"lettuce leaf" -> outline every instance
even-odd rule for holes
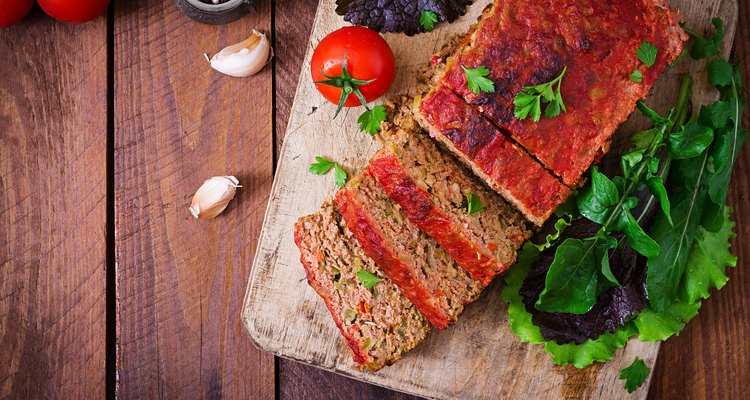
[[[552,361],[559,365],[572,365],[578,368],[584,368],[596,362],[604,362],[612,359],[616,350],[623,347],[631,337],[637,335],[641,341],[662,341],[682,331],[687,323],[696,315],[701,306],[701,300],[709,297],[709,289],[721,289],[727,282],[725,268],[736,266],[736,257],[729,252],[729,242],[735,235],[734,230],[735,224],[730,218],[731,207],[724,207],[723,218],[718,222],[719,228],[715,233],[700,227],[691,247],[683,276],[678,292],[678,298],[670,303],[664,312],[658,312],[649,306],[633,320],[613,333],[606,333],[594,340],[590,339],[581,344],[570,343],[562,344],[544,339],[539,329],[532,321],[532,314],[528,312],[520,294],[521,287],[529,273],[532,264],[543,250],[553,245],[560,232],[568,226],[564,223],[556,224],[556,233],[547,236],[546,242],[538,246],[528,241],[521,250],[517,264],[508,270],[504,278],[506,285],[502,293],[502,298],[508,305],[509,324],[512,331],[525,343],[544,344],[545,350],[552,355]]]

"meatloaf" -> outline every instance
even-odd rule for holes
[[[432,137],[442,143],[491,187],[514,205],[531,221],[540,226],[570,194],[570,190],[521,148],[506,136],[485,117],[446,87],[439,85],[422,100],[420,106],[421,116]]]
[[[574,187],[580,184],[583,173],[607,151],[612,134],[634,109],[637,100],[648,94],[657,78],[681,53],[686,36],[678,24],[680,19],[664,0],[545,0],[498,1],[486,8],[478,24],[448,59],[443,74],[438,76],[435,92],[445,87],[455,92],[485,115],[568,185]],[[549,82],[559,75],[566,66],[567,70],[562,81],[561,94],[568,111],[559,116],[534,122],[529,118],[521,120],[514,117],[514,98],[523,88]],[[477,94],[469,90],[463,68],[475,68],[479,66],[488,67],[495,92]],[[636,51],[645,40],[658,48],[655,64],[648,68],[637,58]],[[633,82],[629,77],[634,70],[640,70],[643,75],[642,82]],[[422,106],[422,110],[428,114],[441,113],[440,109]]]
[[[388,115],[392,117],[380,134],[385,142],[384,146],[370,161],[370,171],[392,200],[398,204],[408,219],[434,239],[474,278],[486,285],[498,274],[515,262],[517,250],[530,235],[526,220],[507,202],[476,180],[450,156],[439,151],[435,143],[423,133],[413,118],[410,107],[413,99],[402,97],[388,102]],[[467,204],[469,195],[479,196],[482,211],[467,215]]]
[[[380,186],[368,168],[361,174],[352,178],[336,195],[336,202],[343,218],[365,252],[402,291],[405,297],[438,329],[444,329],[456,320],[463,310],[464,306],[478,297],[483,285],[460,267],[438,243],[409,221],[401,207],[392,201],[385,190]]]
[[[430,330],[429,323],[404,296],[401,291],[365,253],[355,240],[338,213],[332,201],[327,201],[317,213],[301,218],[295,225],[295,241],[301,252],[301,261],[305,269],[309,284],[324,300],[337,326],[348,343],[353,353],[354,361],[373,370],[377,370],[398,360],[404,352],[408,351],[424,340]],[[368,290],[356,276],[362,269],[384,280]]]

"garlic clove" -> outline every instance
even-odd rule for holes
[[[220,214],[234,197],[236,192],[236,188],[241,187],[238,180],[233,176],[217,176],[204,181],[193,197],[189,211],[196,218],[208,219],[213,218]]]
[[[209,59],[212,68],[222,73],[236,77],[245,77],[253,75],[263,69],[273,55],[271,47],[266,35],[253,30],[252,35],[247,39],[239,43],[226,47]]]

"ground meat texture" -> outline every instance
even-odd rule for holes
[[[421,101],[420,112],[423,123],[429,130],[431,136],[443,144],[491,187],[521,211],[525,217],[540,227],[560,203],[564,203],[571,191],[476,110],[444,86],[438,86]]]
[[[402,209],[389,198],[387,193],[377,182],[367,168],[363,173],[353,178],[336,194],[336,201],[343,218],[363,249],[376,263],[401,289],[404,294],[429,321],[439,329],[444,329],[455,321],[466,305],[477,298],[483,286],[458,265],[443,248],[408,220]]]
[[[355,25],[365,26],[380,32],[402,32],[410,36],[425,31],[419,22],[421,14],[426,11],[434,12],[437,16],[439,21],[445,21],[452,22],[466,12],[466,7],[471,4],[472,0],[337,0],[336,14],[343,15],[345,20]]]
[[[385,147],[371,159],[369,170],[388,194],[401,208],[409,220],[438,242],[461,266],[484,285],[489,284],[494,277],[515,262],[518,248],[530,235],[526,220],[509,204],[475,179],[451,157],[440,152],[434,142],[419,129],[410,111],[405,111],[406,107],[391,104],[388,108],[388,115],[398,114],[393,118],[399,121],[400,126],[390,123],[385,124],[381,135],[385,140]],[[485,209],[470,216],[467,212],[467,199],[470,194],[478,196]],[[412,99],[402,98],[400,102],[410,104]]]
[[[377,370],[398,360],[404,352],[409,351],[425,339],[430,330],[430,324],[403,295],[401,291],[365,253],[340,217],[332,201],[327,201],[318,213],[301,218],[295,226],[295,241],[301,252],[301,258],[310,286],[321,296],[332,315],[336,324],[352,350],[354,361],[373,370]],[[365,288],[356,275],[359,270],[364,270],[384,279],[371,289]]]
[[[455,92],[490,119],[570,187],[579,186],[584,172],[606,152],[612,135],[634,109],[637,100],[646,96],[663,70],[678,57],[687,38],[678,24],[679,16],[662,0],[575,0],[535,0],[505,1],[499,0],[485,10],[478,26],[447,60],[445,70],[438,82]],[[529,118],[522,121],[514,117],[514,98],[523,88],[548,82],[560,74],[565,66],[567,71],[562,82],[561,94],[568,111],[559,116],[534,122]],[[477,94],[469,90],[462,67],[473,68],[482,65],[490,70],[489,78],[494,82],[494,92]],[[655,64],[647,69],[637,57],[636,51],[644,40],[659,48]],[[643,71],[643,80],[639,83],[631,81],[630,74],[637,69]]]

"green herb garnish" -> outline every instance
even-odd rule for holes
[[[547,103],[544,113],[545,117],[550,118],[558,116],[561,111],[565,112],[567,111],[561,95],[561,86],[562,80],[567,70],[567,65],[556,78],[549,82],[534,86],[526,86],[514,99],[515,110],[514,111],[515,117],[522,120],[529,116],[536,122],[540,120],[541,116],[541,107],[542,103]],[[553,88],[557,83],[557,89]]]
[[[729,251],[735,224],[730,218],[731,208],[726,203],[730,175],[746,135],[741,126],[744,103],[738,68],[726,62],[719,51],[722,41],[721,20],[713,20],[718,32],[709,38],[703,37],[689,29],[685,29],[693,39],[691,54],[695,58],[710,58],[708,80],[716,86],[720,94],[720,100],[702,108],[697,119],[688,117],[690,79],[684,80],[677,104],[666,119],[640,102],[639,110],[654,122],[654,128],[634,135],[635,149],[621,157],[622,175],[604,181],[593,172],[589,187],[584,189],[576,202],[583,216],[596,221],[608,215],[606,211],[616,198],[626,197],[632,182],[638,182],[638,187],[647,187],[651,194],[639,215],[633,216],[638,223],[649,208],[661,203],[661,212],[656,215],[647,235],[659,248],[658,254],[647,257],[646,282],[649,304],[636,318],[613,332],[588,340],[581,344],[569,343],[562,345],[544,339],[525,306],[520,291],[533,263],[544,249],[567,243],[557,243],[561,232],[569,223],[554,224],[558,232],[541,245],[526,244],[520,253],[517,265],[507,273],[503,298],[509,305],[510,328],[526,343],[543,343],[556,364],[572,364],[581,369],[596,361],[606,361],[634,335],[643,341],[662,341],[680,332],[696,314],[712,289],[720,289],[727,283],[726,267],[735,267],[737,259]],[[648,370],[639,365],[629,367],[622,377],[627,380],[625,389],[634,390],[648,375]],[[606,261],[586,269],[600,274],[592,279],[579,279],[571,291],[585,291],[592,281],[610,283],[604,268]],[[566,269],[579,261],[563,249],[559,263],[568,259]],[[581,242],[593,241],[603,234],[601,230],[592,238],[574,238]],[[630,242],[630,235],[625,232],[625,238],[618,243],[618,247]],[[560,285],[547,279],[546,284],[556,291]],[[580,202],[586,191],[591,191],[595,201],[590,197]],[[580,307],[582,304],[564,304],[566,308]],[[607,181],[614,183],[618,197],[615,192]]]
[[[375,275],[364,269],[360,269],[356,274],[358,280],[364,284],[365,288],[371,289],[380,282],[384,279],[379,278]]]
[[[625,388],[630,394],[643,385],[650,373],[650,368],[640,359],[636,357],[633,363],[628,367],[622,370],[619,376],[620,380],[625,380]]]
[[[381,122],[385,121],[386,117],[385,106],[380,105],[367,110],[360,115],[357,121],[361,132],[365,132],[372,136],[381,131]]]
[[[643,41],[639,47],[636,52],[637,57],[642,63],[648,67],[650,67],[654,65],[658,51],[657,47],[656,47],[647,41]]]
[[[419,21],[422,26],[425,30],[425,31],[429,32],[433,30],[438,21],[438,16],[435,12],[431,11],[423,11],[420,16]]]
[[[323,175],[327,173],[332,169],[334,170],[334,180],[337,186],[342,187],[346,184],[347,178],[347,173],[337,162],[331,161],[323,157],[317,156],[315,158],[317,162],[310,165],[309,172],[318,175]]]
[[[630,79],[632,81],[638,83],[642,82],[642,80],[643,76],[642,71],[635,69],[632,74],[631,72]]]
[[[476,68],[468,68],[461,66],[464,71],[467,82],[468,88],[476,94],[480,94],[482,92],[494,92],[494,82],[485,76],[491,75],[489,69],[483,66],[480,66]]]
[[[474,214],[483,210],[484,208],[482,204],[478,195],[472,193],[468,195],[467,210],[467,214],[470,216]]]

